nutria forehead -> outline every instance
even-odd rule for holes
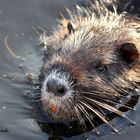
[[[138,23],[135,23],[135,21],[131,21],[123,14],[119,14],[114,10],[113,12],[108,9],[103,5],[99,1],[99,4],[97,0],[95,6],[91,4],[92,10],[86,9],[80,9],[82,12],[77,11],[77,13],[69,12],[70,17],[69,20],[62,18],[61,21],[61,25],[55,30],[51,36],[43,36],[42,40],[46,47],[51,49],[51,54],[48,58],[46,54],[46,61],[44,65],[45,71],[53,65],[60,63],[67,66],[67,70],[73,71],[73,73],[78,73],[75,75],[80,75],[79,72],[83,75],[85,74],[87,69],[91,69],[90,65],[95,63],[99,61],[103,64],[112,66],[112,65],[121,69],[121,71],[125,71],[126,77],[132,77],[130,78],[133,82],[133,77],[132,75],[134,66],[126,70],[126,65],[121,61],[120,54],[118,54],[118,48],[124,44],[130,43],[135,45],[137,52],[133,56],[139,59],[140,45],[139,41],[140,35],[137,31],[138,27]],[[135,78],[135,80],[140,81],[139,78]],[[138,76],[138,71],[134,73]],[[50,51],[47,48],[46,52]],[[112,67],[109,68],[113,71]],[[139,65],[138,63],[135,65]],[[83,15],[84,12],[84,17]]]
[[[124,18],[123,14],[119,15],[114,13],[110,13],[109,15],[105,15],[102,17],[96,17],[94,14],[86,17],[84,17],[81,15],[78,16],[74,15],[72,16],[70,21],[72,24],[73,28],[71,33],[67,27],[67,24],[69,24],[69,20],[63,19],[61,20],[62,24],[59,29],[59,30],[54,31],[53,33],[54,34],[49,37],[45,38],[45,42],[49,45],[56,48],[63,46],[63,47],[67,47],[73,45],[75,49],[81,47],[85,45],[89,47],[90,43],[94,44],[93,47],[96,46],[104,46],[102,47],[111,46],[115,43],[116,44],[122,43],[128,41],[130,41],[135,33],[135,29],[131,27],[133,26],[129,24],[128,24],[126,19]]]

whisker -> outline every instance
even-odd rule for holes
[[[102,108],[106,108],[105,109],[115,113],[120,116],[121,116],[130,122],[130,123],[135,124],[132,120],[127,117],[124,113],[113,107],[105,103],[102,103],[96,100],[86,97],[83,97],[86,99],[93,102],[98,105],[102,107]]]
[[[118,130],[122,130],[120,126],[119,128],[119,124],[115,123],[117,122],[113,120],[111,122],[115,125],[115,129],[117,127],[118,132],[121,132]],[[97,105],[98,108],[104,116],[106,116],[107,121],[111,121],[110,120],[107,116],[105,112],[98,106]]]
[[[81,124],[83,130],[85,133],[87,129],[86,126],[85,121],[84,123],[83,119],[79,111],[75,105],[74,109],[75,108],[76,115],[80,124]],[[82,118],[82,122],[81,119],[81,117]]]
[[[112,92],[108,91],[89,91],[91,92],[87,91],[81,91],[79,92],[83,93],[87,94],[85,93],[90,94],[92,93],[95,94],[99,96],[102,96],[102,94],[112,96],[118,97],[118,96],[123,98],[127,96],[122,95],[117,92],[113,91]],[[113,95],[113,93],[114,93],[114,94]]]
[[[84,103],[83,101],[79,100],[79,102],[80,102],[86,107],[89,109],[98,116],[107,124],[112,128],[114,132],[118,133],[118,130],[113,127],[110,123],[110,122],[106,120],[105,116],[100,112],[94,109],[93,110],[93,106],[92,108],[89,104]]]
[[[42,100],[40,99],[36,99],[32,100],[34,102],[38,102]]]
[[[103,100],[109,103],[115,104],[124,105],[122,106],[128,109],[133,110],[135,110],[133,108],[129,106],[122,103],[115,101],[117,102],[113,101],[112,101],[102,97],[103,96],[93,92],[84,92],[82,91],[81,93],[95,96],[96,98],[96,96],[101,98]],[[110,94],[110,96],[111,96],[111,95]]]
[[[90,118],[89,114],[83,106],[83,105],[79,103],[78,105],[77,103],[78,107],[85,116],[89,121],[91,124],[96,133],[96,134],[100,134],[99,130],[98,132],[95,126]]]

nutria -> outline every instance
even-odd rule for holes
[[[92,120],[93,116],[97,116],[110,126],[116,131],[117,131],[109,122],[106,114],[112,112],[130,121],[131,121],[124,113],[117,108],[117,104],[121,104],[120,99],[131,98],[133,95],[135,90],[139,88],[140,76],[140,43],[139,20],[130,18],[124,13],[117,14],[115,6],[114,4],[111,9],[99,0],[95,0],[94,4],[90,4],[90,7],[86,8],[82,7],[83,8],[77,7],[77,11],[73,11],[68,10],[69,15],[69,19],[62,17],[60,26],[54,31],[52,35],[48,35],[44,34],[40,36],[41,42],[45,45],[44,62],[39,76],[39,80],[41,95],[40,99],[44,110],[54,122],[60,122],[65,121],[67,122],[76,120],[83,124],[85,120],[90,122],[93,127],[95,126]],[[129,108],[129,105],[124,107]]]

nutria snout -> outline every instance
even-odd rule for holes
[[[46,89],[47,91],[52,93],[56,95],[57,96],[62,96],[66,94],[67,90],[64,84],[60,82],[62,81],[58,79],[51,79],[47,81],[46,84]]]

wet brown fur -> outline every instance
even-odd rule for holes
[[[127,13],[123,13],[121,14],[122,22],[121,19],[120,18],[120,23],[123,22],[123,26],[119,25],[112,30],[116,30],[112,32],[117,32],[122,30],[120,29],[126,26],[128,26],[125,32],[120,33],[120,39],[116,41],[118,42],[116,44],[119,46],[121,46],[121,44],[128,43],[128,42],[133,43],[135,44],[139,54],[140,54],[140,20],[137,18],[131,15],[125,14]],[[85,23],[85,17],[80,16],[82,15],[76,16],[74,15],[75,17],[72,16],[72,21],[69,20],[63,17],[61,20],[61,26],[59,31],[54,31],[52,38],[48,37],[51,41],[48,43],[46,44],[52,45],[52,46],[56,44],[56,45],[62,40],[69,36],[69,31],[67,27],[68,23],[71,22],[71,23],[74,27],[75,30],[78,30],[83,25],[81,25],[84,21]],[[135,65],[127,72],[126,76],[130,79],[135,82],[140,82],[140,58],[139,56],[139,60],[136,65]],[[97,24],[96,26],[96,20],[94,24],[93,22],[93,26],[89,32],[94,32],[98,33],[98,36],[96,37],[100,38],[100,35],[101,33],[101,36],[107,36],[104,38],[101,37],[106,43],[104,44],[106,45],[110,43],[109,38],[110,40],[110,33],[106,32],[105,31],[105,35],[103,35],[103,32],[101,28],[101,31],[99,26],[99,29]],[[103,9],[100,9],[100,6],[104,6],[100,3],[99,4],[97,0],[96,7],[98,4],[98,9],[100,13],[101,14],[105,12],[107,10],[106,7],[103,7]],[[121,15],[113,15],[112,11],[111,13],[110,12],[108,13],[111,18],[111,14],[112,14],[112,18],[111,20],[115,20],[116,16],[117,18]],[[127,34],[129,31],[129,27],[131,33],[131,28],[133,33],[130,36],[128,35]],[[116,1],[111,1],[113,0],[107,2],[112,4]],[[68,11],[70,15],[74,14],[72,12],[68,10]],[[67,64],[73,66],[74,68],[74,63],[70,64]],[[105,64],[109,63],[108,61],[104,61]],[[86,61],[88,62],[90,58]],[[76,72],[78,70],[73,70]],[[108,25],[104,25],[102,26],[106,26]],[[52,39],[53,37],[55,40]],[[109,36],[106,35],[109,34]],[[99,43],[101,43],[100,40]],[[111,22],[113,21],[109,21]],[[111,24],[113,23],[109,23]],[[128,28],[128,32],[127,31]],[[76,69],[76,65],[75,68]],[[99,19],[100,21],[100,18]]]
[[[51,48],[54,52],[58,52],[61,47],[63,51],[55,55],[44,62],[43,71],[47,71],[52,65],[57,63],[61,63],[66,66],[71,73],[74,82],[76,81],[75,87],[78,91],[79,104],[75,108],[74,107],[73,104],[69,104],[69,106],[63,107],[67,110],[74,108],[76,113],[78,113],[76,117],[80,120],[81,115],[79,112],[86,115],[86,117],[91,123],[93,125],[88,115],[88,109],[89,110],[99,116],[103,121],[107,123],[112,127],[105,117],[101,110],[105,109],[113,112],[128,119],[123,113],[112,106],[112,105],[117,104],[120,98],[124,98],[126,93],[129,95],[129,90],[133,90],[139,87],[140,79],[140,21],[136,19],[129,16],[125,13],[118,14],[115,7],[113,12],[109,10],[103,2],[99,0],[95,0],[95,5],[91,5],[89,9],[81,8],[75,13],[68,10],[70,18],[68,19],[62,17],[61,22],[59,29],[55,30],[51,36],[40,36],[41,41],[46,45],[46,50]],[[101,65],[105,66],[115,65],[117,70],[118,66],[120,70],[121,75],[112,71],[109,84],[104,81],[104,77],[95,73],[93,74],[90,73],[91,67],[89,67],[93,62],[99,59],[100,57]],[[117,52],[124,44],[129,44],[134,46],[135,51],[130,50],[130,58],[135,62],[128,66],[120,59],[118,63],[115,55]],[[64,111],[63,113],[70,118],[76,114],[71,114],[67,111]],[[71,25],[72,33],[68,27],[69,22]],[[86,101],[79,100],[83,98]],[[115,46],[115,50],[111,48]],[[88,66],[90,70],[88,72]],[[82,97],[85,95],[88,97]],[[87,101],[88,105],[85,102]]]

